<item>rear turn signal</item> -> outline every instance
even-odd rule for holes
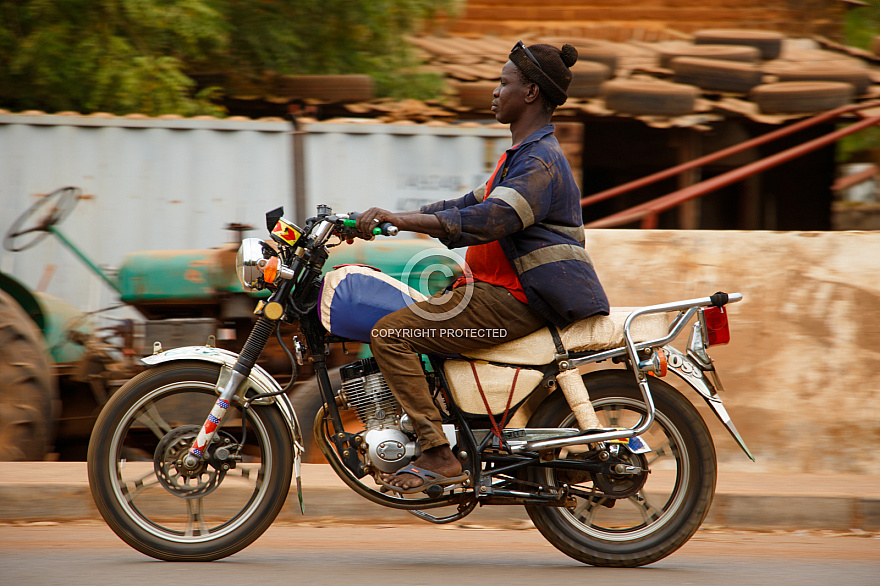
[[[645,360],[640,361],[639,366],[639,370],[642,372],[659,377],[664,377],[667,373],[667,360],[665,352],[661,349],[657,349]]]

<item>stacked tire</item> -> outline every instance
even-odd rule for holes
[[[664,116],[674,117],[692,113],[695,109],[699,89],[693,86],[657,81],[645,81],[626,79],[618,79],[606,82],[602,86],[602,93],[607,109],[626,114],[635,115]]]
[[[779,82],[830,82],[847,83],[852,85],[856,96],[865,94],[873,82],[868,69],[851,65],[846,61],[838,63],[831,62],[817,63],[791,63],[779,62],[765,66],[764,71],[776,77]]]
[[[579,59],[572,68],[573,79],[568,89],[568,96],[574,98],[589,98],[594,97],[600,94],[601,85],[611,77],[612,70],[606,64],[594,61]]]
[[[751,99],[757,104],[761,112],[765,114],[800,114],[815,113],[834,109],[850,103],[854,97],[854,88],[851,84],[838,82],[805,82],[791,81],[765,84],[755,87],[750,94]]]
[[[778,32],[758,30],[724,29],[710,29],[696,32],[694,36],[694,45],[729,45],[741,47],[751,47],[759,50],[761,60],[770,60],[778,58],[781,54],[784,35]]]
[[[693,57],[679,57],[672,60],[671,67],[674,72],[674,82],[692,85],[705,89],[726,92],[747,93],[756,86],[761,84],[764,74],[758,65],[750,63]]]

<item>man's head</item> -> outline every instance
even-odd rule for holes
[[[560,49],[547,44],[537,44],[526,47],[520,40],[510,52],[509,59],[516,67],[526,82],[534,83],[540,88],[540,92],[545,105],[545,110],[551,113],[558,106],[563,104],[567,98],[567,91],[573,76],[570,68],[576,63],[578,56],[577,50],[573,46],[566,44]]]

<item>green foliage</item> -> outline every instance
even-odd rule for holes
[[[377,95],[397,99],[409,99],[426,100],[435,99],[442,95],[445,85],[444,79],[441,74],[399,71],[400,72],[373,72],[372,76],[376,84]]]
[[[871,51],[873,38],[880,35],[880,0],[866,0],[870,6],[863,6],[851,9],[847,11],[844,23],[845,44]]]
[[[873,38],[880,36],[880,0],[865,0],[871,5],[849,9],[844,22],[844,44],[872,51]],[[866,151],[880,148],[880,129],[873,127],[843,138],[838,144],[838,162],[845,162],[857,158]]]
[[[159,0],[0,0],[0,105],[14,109],[34,108],[49,111],[75,110],[83,112],[104,111],[118,114],[141,112],[149,115],[215,113],[218,109],[205,100],[191,95],[194,84],[183,72],[185,62],[201,59],[223,47],[226,36],[226,21],[204,0],[163,1]]]
[[[219,114],[219,109],[208,100],[218,91],[213,87],[194,95],[196,85],[188,75],[195,72],[220,73],[258,80],[269,74],[366,73],[375,76],[381,94],[399,97],[433,97],[439,86],[431,76],[395,73],[410,68],[415,60],[403,37],[418,30],[422,23],[440,13],[454,14],[459,0],[0,0],[0,107],[16,110],[33,109],[61,111],[161,114]]]
[[[415,76],[399,72],[410,68],[416,63],[412,49],[405,41],[405,36],[418,31],[425,22],[440,14],[453,15],[458,11],[459,0],[265,0],[259,3],[252,0],[218,0],[223,12],[234,17],[235,27],[231,34],[230,44],[223,70],[236,72],[257,79],[266,71],[282,74],[369,74],[375,78],[380,95],[398,97],[437,96],[436,76]],[[411,86],[406,83],[407,79],[415,83]]]

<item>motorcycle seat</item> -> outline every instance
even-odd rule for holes
[[[612,308],[608,316],[593,316],[575,323],[559,331],[563,345],[568,352],[587,351],[601,351],[623,346],[623,326],[632,309],[626,308]],[[521,365],[544,365],[553,362],[556,354],[556,348],[549,328],[544,327],[524,337],[487,348],[473,351],[463,354],[466,358]],[[666,314],[646,314],[635,319],[631,327],[631,332],[636,343],[662,338],[668,334],[668,319]]]

